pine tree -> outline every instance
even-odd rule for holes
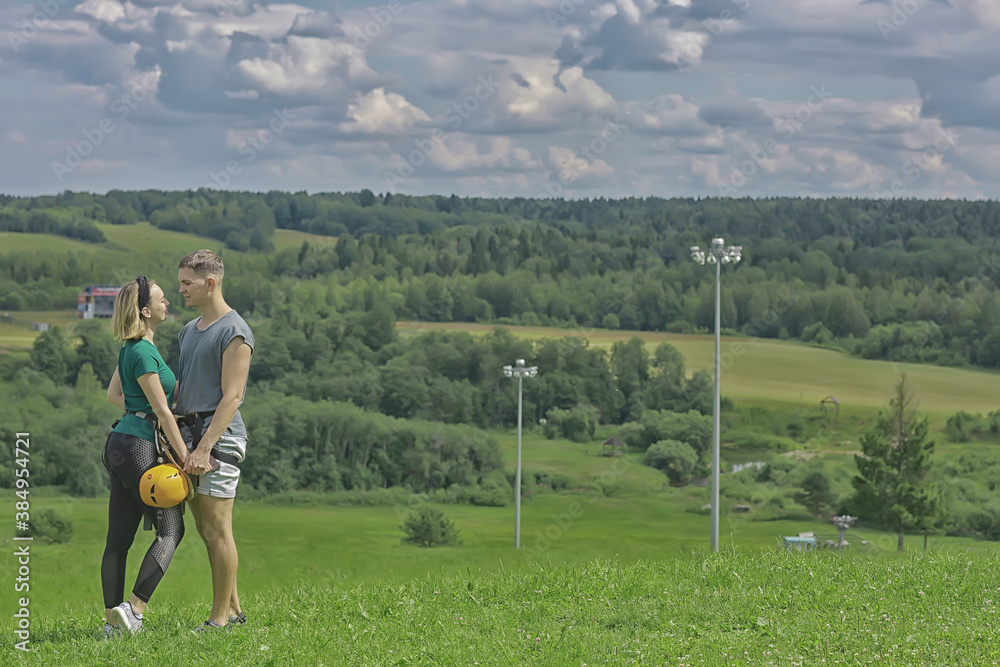
[[[916,396],[904,373],[897,385],[887,413],[880,413],[875,426],[861,437],[862,455],[854,455],[859,473],[853,480],[856,491],[854,500],[859,514],[897,532],[898,536],[898,550],[903,551],[904,529],[927,528],[938,511],[938,501],[933,489],[926,483],[934,441],[928,441],[928,418],[918,419],[916,415]]]

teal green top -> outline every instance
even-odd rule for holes
[[[119,353],[118,368],[126,410],[144,412],[153,416],[154,413],[137,379],[146,373],[157,373],[168,404],[172,404],[176,381],[175,375],[165,363],[155,345],[145,339],[124,341]],[[153,442],[155,437],[152,424],[136,415],[126,414],[114,429],[115,432],[132,435]]]

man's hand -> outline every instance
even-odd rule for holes
[[[212,470],[212,458],[210,453],[197,449],[190,453],[184,467],[184,471],[192,475],[200,476]]]

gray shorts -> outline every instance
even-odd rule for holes
[[[236,466],[219,460],[220,469],[197,477],[197,493],[218,498],[234,498],[240,475],[240,469]],[[245,457],[247,439],[235,437],[226,432],[217,442],[216,446],[223,452],[233,455],[241,462]]]

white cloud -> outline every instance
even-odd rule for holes
[[[354,30],[374,20],[375,4],[324,12],[291,2],[256,0],[85,0],[50,19],[21,50],[3,52],[0,75],[14,84],[5,95],[0,137],[7,159],[0,167],[0,180],[22,190],[46,189],[24,175],[42,172],[101,118],[150,71],[158,73],[142,102],[64,186],[99,190],[135,185],[201,184],[276,107],[296,112],[295,129],[257,159],[233,187],[328,188],[329,181],[373,188],[388,163],[404,158],[436,127],[446,135],[406,187],[484,193],[536,195],[542,178],[570,178],[573,194],[710,194],[770,139],[772,144],[739,194],[865,194],[904,179],[909,195],[999,196],[1000,174],[1000,41],[1000,5],[989,0],[924,3],[890,34],[882,35],[876,21],[893,16],[892,3],[813,0],[754,0],[744,12],[740,1],[610,0],[559,3],[552,0],[444,0],[406,2],[362,49],[354,43]],[[610,119],[619,117],[630,129],[596,159],[580,153]],[[922,159],[917,180],[907,181],[906,165],[948,132],[957,137],[946,151]],[[828,81],[837,95],[815,107],[808,106],[809,88]],[[0,7],[0,25],[16,32],[26,7]],[[552,25],[545,12],[564,10],[566,20]],[[164,146],[163,155],[142,154],[145,147]]]
[[[307,91],[321,90],[328,86],[334,69],[344,63],[347,54],[335,45],[317,38],[292,36],[288,38],[287,45],[272,44],[267,58],[259,57],[241,61],[237,67],[251,81],[257,84],[265,91],[280,94],[291,94]]]
[[[600,158],[589,160],[571,149],[563,147],[549,146],[546,151],[545,161],[551,172],[551,180],[579,187],[583,185],[596,184],[611,177],[615,170]]]
[[[348,105],[347,114],[349,121],[341,124],[341,130],[350,133],[383,134],[401,134],[418,123],[430,121],[430,117],[421,109],[408,102],[402,95],[395,93],[387,93],[379,87],[366,95],[358,95],[355,100]]]
[[[678,94],[666,94],[658,97],[647,103],[629,102],[625,103],[623,116],[633,129],[640,132],[644,131],[656,134],[673,135],[685,135],[704,134],[712,131],[712,127],[699,118],[699,106]]]
[[[80,13],[86,14],[100,21],[109,23],[125,17],[125,10],[121,3],[115,0],[87,0],[76,7],[76,11]]]
[[[558,62],[551,60],[532,60],[520,58],[515,60],[504,68],[507,77],[500,80],[505,81],[498,94],[504,121],[511,121],[524,129],[542,127],[555,128],[578,124],[580,119],[588,119],[605,114],[613,114],[617,108],[616,100],[594,81],[586,77],[580,67],[571,67],[560,72]],[[523,81],[522,84],[505,82],[510,80]]]
[[[446,136],[429,156],[429,162],[443,171],[452,172],[489,168],[510,169],[521,169],[530,168],[536,165],[527,149],[515,147],[512,141],[505,137],[473,138],[452,134]]]

